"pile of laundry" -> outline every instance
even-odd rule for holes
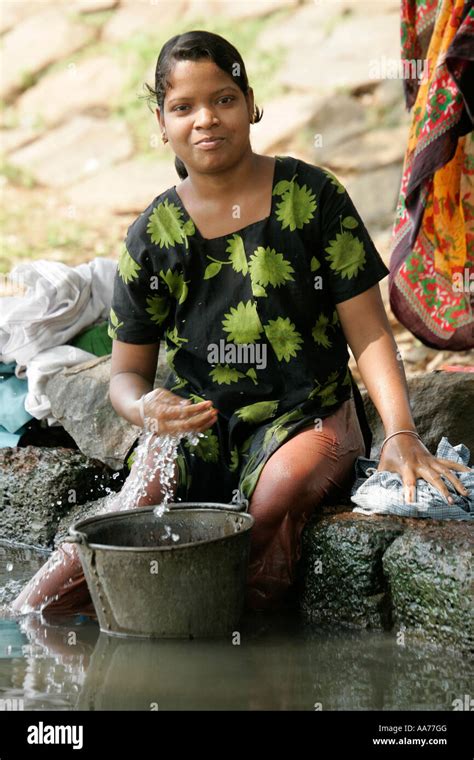
[[[441,477],[453,499],[453,504],[449,503],[434,486],[422,479],[417,479],[415,501],[411,503],[405,503],[404,498],[402,478],[398,473],[383,470],[376,472],[380,460],[358,457],[355,463],[356,479],[351,492],[351,501],[357,505],[352,511],[368,515],[377,514],[388,514],[409,517],[440,519],[472,520],[474,516],[474,467],[470,467],[470,472],[454,470],[452,471],[469,493],[465,496],[458,493],[451,482],[443,474]],[[438,445],[435,456],[469,466],[470,458],[470,450],[462,443],[453,447],[444,435]]]
[[[16,446],[31,419],[45,420],[51,426],[60,424],[51,413],[51,404],[45,392],[46,384],[52,376],[63,369],[112,352],[112,341],[107,332],[107,321],[111,304],[114,278],[117,265],[117,260],[98,257],[90,262],[71,267],[59,262],[40,260],[20,264],[13,268],[8,276],[13,286],[27,287],[23,295],[0,297],[0,447]]]

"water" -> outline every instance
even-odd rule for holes
[[[466,657],[418,644],[398,645],[395,633],[347,630],[335,627],[327,628],[306,623],[297,613],[245,613],[235,633],[227,638],[183,640],[146,640],[112,637],[100,632],[97,623],[81,615],[65,617],[30,614],[14,618],[5,605],[44,562],[44,551],[0,545],[0,700],[12,699],[25,710],[237,710],[452,710],[452,700],[472,692],[472,670]]]

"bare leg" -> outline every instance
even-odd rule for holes
[[[34,611],[55,612],[62,614],[73,614],[80,613],[95,616],[94,606],[93,606],[76,545],[70,542],[64,542],[51,555],[46,562],[26,585],[10,606],[13,611],[23,613]],[[138,476],[136,463],[134,463],[121,491],[113,495],[108,501],[104,511],[108,512],[124,508],[124,493],[133,492]],[[125,508],[132,508],[157,504],[162,501],[162,496],[159,473],[149,482],[146,492],[135,502]],[[152,463],[156,449],[147,453],[147,465]],[[177,485],[177,466],[175,465],[174,475],[175,493]]]
[[[301,555],[301,534],[304,526],[315,510],[326,498],[341,495],[352,476],[355,459],[364,453],[365,447],[353,402],[349,399],[333,415],[323,420],[322,431],[313,426],[305,428],[274,452],[263,469],[249,504],[249,511],[256,521],[251,533],[251,543],[246,602],[250,610],[280,609],[288,599],[288,592],[295,579],[295,567]]]

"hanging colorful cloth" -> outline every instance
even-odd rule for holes
[[[405,159],[395,222],[392,233],[389,283],[390,305],[397,319],[428,347],[463,351],[474,347],[474,92],[474,12],[472,0],[401,0],[401,44],[406,76],[411,61],[411,77],[403,79],[407,111],[414,106]],[[417,74],[422,61],[422,78],[415,77],[415,61]]]

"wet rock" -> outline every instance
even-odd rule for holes
[[[114,490],[114,484],[120,479],[99,461],[90,459],[79,452],[64,448],[37,448],[29,446],[24,448],[5,447],[0,449],[0,538],[43,547],[51,546],[61,517],[70,511],[71,507],[102,495],[107,489]]]
[[[45,127],[55,125],[78,112],[94,109],[106,113],[124,87],[127,73],[123,65],[108,56],[102,55],[66,65],[60,70],[42,77],[38,83],[19,97],[16,104],[18,115],[21,121],[39,118]]]
[[[73,184],[84,178],[100,171],[114,163],[129,157],[133,151],[133,144],[128,132],[126,123],[99,119],[80,114],[63,125],[49,131],[45,136],[10,154],[9,160],[13,165],[27,170],[40,183],[46,186],[58,188]]]
[[[474,541],[472,526],[462,522],[438,521],[375,515],[370,517],[351,512],[342,512],[331,516],[314,516],[304,529],[302,536],[302,556],[298,570],[297,591],[302,614],[308,622],[393,631],[403,645],[406,639],[420,640],[455,650],[468,651],[472,646],[472,625],[470,615],[472,603],[472,550]]]
[[[46,393],[51,403],[51,413],[75,441],[82,453],[103,463],[114,470],[120,470],[124,465],[126,456],[142,430],[117,414],[110,401],[109,394],[111,359],[109,355],[75,365],[54,375],[47,384]],[[155,384],[155,388],[163,383],[170,370],[165,358],[165,351],[160,349]]]
[[[404,530],[404,521],[385,518],[369,519],[361,515],[347,512],[310,521],[303,532],[302,558],[301,565],[302,583],[300,593],[301,608],[307,618],[315,622],[340,623],[378,629],[390,628],[391,622],[390,598],[386,579],[383,572],[382,557],[389,546]]]
[[[470,450],[472,464],[474,453],[474,428],[470,411],[474,406],[474,374],[466,372],[446,372],[440,371],[411,377],[407,380],[411,407],[416,427],[428,449],[435,455],[440,438],[445,435],[453,446],[463,442]],[[362,388],[361,392],[368,421],[373,433],[371,456],[375,458],[379,457],[380,446],[385,436],[382,422],[366,390]]]
[[[474,651],[474,632],[472,624],[472,610],[474,579],[472,556],[474,545],[474,534],[471,526],[466,524],[444,524],[440,521],[433,521],[433,525],[424,525],[408,530],[391,544],[383,556],[383,569],[388,579],[393,608],[393,618],[395,626],[413,638],[429,639],[446,647]]]
[[[97,32],[92,26],[72,21],[62,9],[48,6],[47,8],[27,17],[4,36],[2,50],[2,76],[0,80],[0,97],[8,99],[28,85],[31,79],[35,77],[45,68],[52,63],[71,54],[84,46],[96,36]]]

